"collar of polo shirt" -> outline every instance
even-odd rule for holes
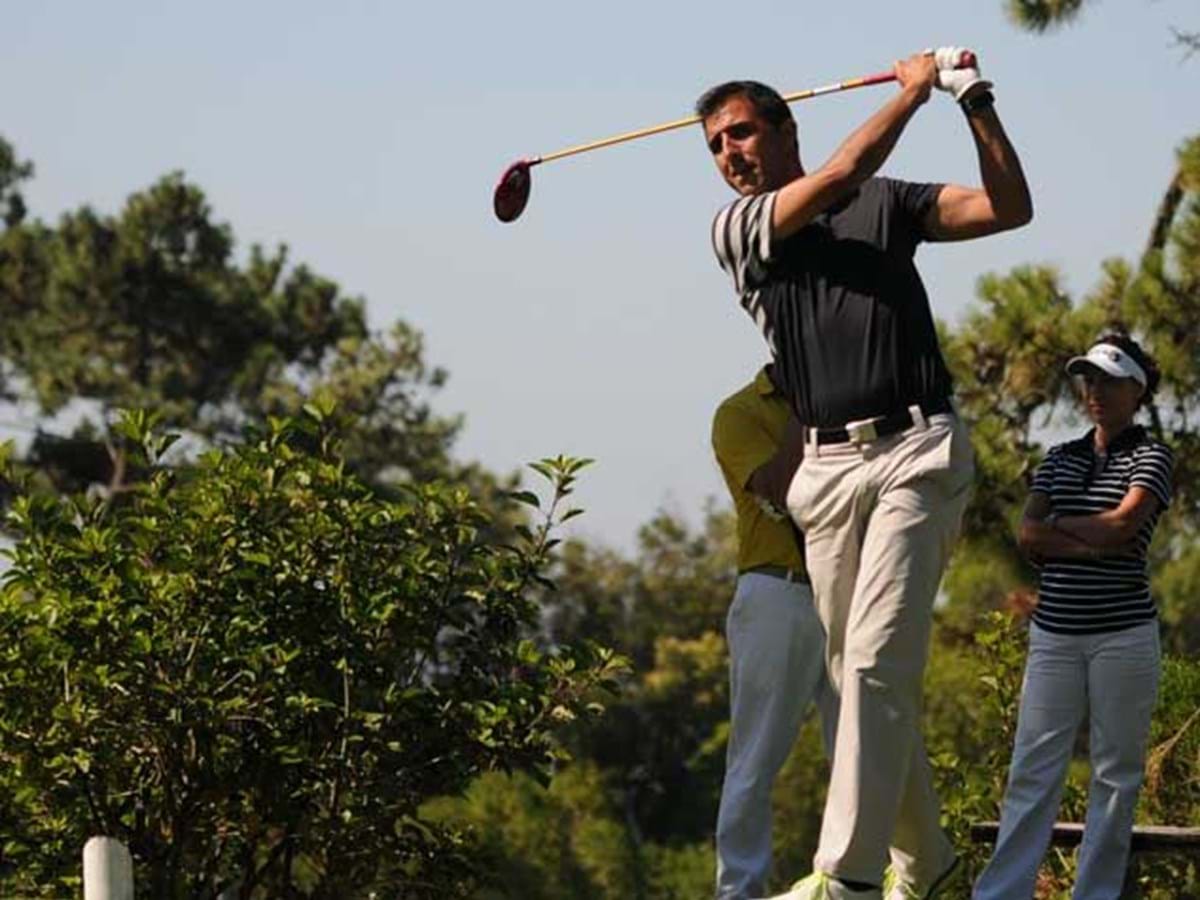
[[[1148,439],[1148,433],[1144,426],[1136,424],[1132,424],[1118,434],[1107,446],[1106,451],[1110,457],[1133,449]],[[1080,438],[1066,442],[1062,446],[1065,453],[1080,457],[1092,457],[1095,453],[1094,427]]]

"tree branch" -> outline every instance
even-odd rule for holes
[[[1155,251],[1162,251],[1165,247],[1173,221],[1184,196],[1182,168],[1177,168],[1158,207],[1142,259],[1144,265],[1149,254]]]
[[[1191,56],[1200,52],[1200,32],[1186,32],[1171,26],[1172,35],[1174,39],[1174,45],[1184,51],[1182,61],[1187,61]]]
[[[254,867],[252,863],[249,867],[249,873],[240,886],[240,896],[247,899],[253,896],[253,890],[275,864],[291,843],[295,840],[295,836],[290,826],[286,831],[282,839],[271,848],[266,859],[261,866]]]

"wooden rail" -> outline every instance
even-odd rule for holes
[[[1200,828],[1150,825],[1137,825],[1132,830],[1131,853],[1150,852],[1176,852],[1200,854]],[[1084,827],[1081,823],[1058,822],[1054,825],[1051,841],[1052,846],[1067,847],[1078,846],[1082,839]],[[972,824],[970,831],[971,840],[975,843],[994,843],[998,836],[999,822],[981,822]]]
[[[1151,825],[1135,825],[1132,831],[1129,862],[1125,875],[1121,897],[1139,896],[1136,891],[1138,872],[1137,858],[1141,854],[1173,852],[1200,856],[1200,828]],[[1076,847],[1082,842],[1084,827],[1082,823],[1056,822],[1052,830],[1051,845],[1059,847]],[[970,839],[974,844],[995,844],[999,829],[999,822],[989,821],[971,824]]]

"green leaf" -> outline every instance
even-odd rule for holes
[[[540,500],[537,495],[529,491],[515,491],[507,492],[506,496],[515,501],[535,508],[540,507]]]

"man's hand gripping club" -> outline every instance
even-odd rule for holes
[[[933,51],[934,60],[937,67],[937,80],[936,85],[939,89],[950,93],[956,101],[960,101],[977,92],[990,89],[993,83],[982,78],[978,65],[978,56],[965,48],[953,46],[944,46]],[[974,66],[961,68],[957,67],[965,54],[970,54],[975,62]]]

